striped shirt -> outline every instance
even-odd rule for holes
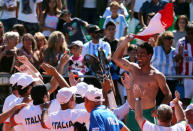
[[[182,46],[184,47],[183,55],[183,59],[179,62],[180,72],[181,75],[192,75],[193,73],[193,44],[192,46],[184,36],[183,38],[182,38],[177,42],[176,47],[176,53],[177,55],[179,51],[179,47]]]
[[[111,49],[109,43],[101,40],[100,39],[98,44],[91,43],[93,42],[91,41],[90,41],[85,44],[84,45],[82,51],[82,57],[84,58],[85,55],[88,54],[96,56],[98,56],[98,48],[101,47],[102,48],[106,55],[107,57],[110,53],[111,55]]]
[[[176,75],[176,69],[175,71],[176,64],[174,60],[175,54],[175,48],[171,47],[171,50],[169,54],[166,54],[162,46],[157,46],[155,47],[154,48],[154,53],[151,60],[151,64],[157,69],[165,75]]]
[[[128,26],[128,25],[124,16],[120,14],[119,14],[117,18],[114,19],[110,16],[108,16],[105,20],[103,27],[105,29],[106,24],[110,21],[114,22],[116,26],[116,30],[115,37],[116,38],[118,39],[124,35],[125,28],[129,27]]]

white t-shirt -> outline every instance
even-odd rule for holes
[[[186,122],[184,121],[182,121],[170,127],[167,127],[156,125],[148,121],[145,121],[145,122],[142,128],[142,131],[186,131]]]
[[[96,0],[84,0],[84,4],[83,7],[86,8],[96,8]]]
[[[58,99],[53,99],[51,104],[49,108],[49,111],[50,113],[57,112],[61,109],[61,107],[58,101],[56,100]]]
[[[2,12],[1,19],[7,19],[12,18],[16,18],[16,10],[12,11],[4,10]],[[1,0],[5,2],[4,3],[8,9],[11,5],[12,6],[17,7],[17,0]]]
[[[121,14],[123,10],[124,13],[124,16],[127,17],[128,17],[129,14],[128,14],[127,10],[123,4],[122,2],[120,6],[121,6],[121,9],[118,10],[118,14]],[[103,15],[103,18],[107,18],[105,17],[110,16],[112,15],[111,9],[110,11],[110,7],[107,7]]]
[[[30,105],[28,106],[23,108],[19,113],[15,115],[13,119],[14,119],[15,123],[23,125],[25,130],[28,131],[50,131],[47,129],[42,128],[40,120],[41,120],[41,117],[42,111],[39,105]],[[48,113],[51,113],[49,109],[48,108]]]
[[[37,4],[42,2],[44,0],[19,0],[20,4],[19,5],[19,9],[18,20],[20,20],[25,22],[34,23],[38,23],[37,15],[36,10]],[[25,1],[25,3],[22,2]]]
[[[108,42],[105,42],[101,40],[99,40],[99,43],[95,44],[96,43],[92,43],[92,41],[90,41],[85,44],[84,45],[82,51],[82,57],[85,58],[83,57],[87,54],[94,55],[98,56],[98,48],[101,47],[105,53],[106,56],[110,54],[111,54],[111,50],[110,46]]]
[[[9,105],[11,108],[17,104],[23,103],[22,102],[24,98],[22,97],[23,98],[19,98],[15,101],[10,103],[10,105]],[[23,125],[19,125],[21,124],[14,126],[14,130],[17,131],[24,131],[24,129]],[[8,124],[10,122],[10,118],[9,117],[6,121]],[[32,102],[29,103],[32,104]]]
[[[2,112],[6,112],[7,111],[13,107],[13,105],[16,105],[12,103],[16,103],[16,101],[20,98],[17,97],[13,94],[12,94],[10,95],[5,99],[3,107]],[[8,124],[9,122],[9,118],[4,122]]]
[[[76,122],[78,122],[82,124],[84,123],[88,123],[89,122],[90,114],[84,109],[67,109],[65,110],[61,110],[58,112],[57,112],[50,114],[45,122],[45,125],[49,128],[50,128],[54,131],[74,131],[74,126],[72,125]]]

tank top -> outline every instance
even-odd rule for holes
[[[48,14],[47,13],[45,20],[45,24],[44,22],[45,26],[46,27],[50,27],[48,28],[56,29],[58,21],[58,17],[56,16],[52,16]],[[51,33],[51,31],[45,30],[44,29],[43,33],[46,37],[50,37],[49,36]]]

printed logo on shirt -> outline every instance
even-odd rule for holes
[[[119,124],[118,120],[115,119],[111,117],[109,117],[107,118],[109,125],[119,125]]]
[[[68,30],[70,30],[68,34],[70,35],[68,36],[70,36],[74,35],[77,31],[77,23],[75,22],[71,25],[73,26],[68,27]]]
[[[31,117],[28,118],[25,118],[26,125],[30,125],[39,123],[41,120],[41,116],[39,115]]]
[[[60,122],[52,122],[52,126],[54,129],[58,129],[69,128],[73,126],[73,122],[71,121],[66,122],[62,122],[58,121]]]

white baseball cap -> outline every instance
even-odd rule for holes
[[[104,101],[103,94],[102,93],[102,89],[94,88],[89,88],[85,96],[88,100],[95,102]]]
[[[63,88],[59,90],[56,96],[56,98],[60,104],[63,104],[68,103],[72,96],[72,95],[76,94],[77,90],[77,88],[73,87],[69,87],[71,88]]]
[[[92,85],[88,85],[88,84],[84,82],[81,82],[79,83],[75,86],[71,88],[77,88],[77,90],[76,94],[78,94],[82,96],[83,98],[87,92],[89,88],[94,88],[94,86]]]
[[[192,110],[193,108],[193,104],[189,104],[191,105],[188,105],[185,111]]]
[[[12,86],[15,85],[22,76],[27,75],[26,73],[17,72],[17,73],[12,74],[10,78],[10,83]]]
[[[77,41],[73,41],[71,45],[69,45],[69,49],[70,48],[75,45],[80,46],[78,47],[83,47],[83,42],[79,40],[75,40]]]
[[[28,86],[32,83],[40,80],[39,78],[34,78],[30,75],[24,75],[21,77],[20,78],[17,83],[17,85],[23,86],[22,87],[21,89],[23,89]]]

